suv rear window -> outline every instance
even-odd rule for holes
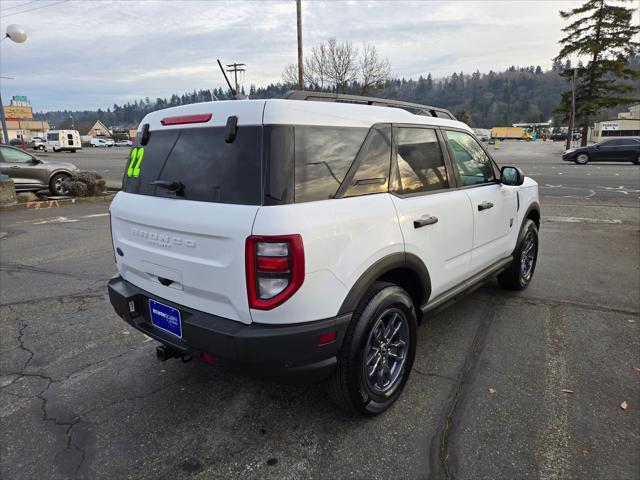
[[[232,143],[225,143],[225,127],[195,128],[151,131],[147,145],[138,147],[145,152],[140,156],[139,151],[134,148],[136,159],[130,158],[126,166],[123,188],[125,192],[154,196],[180,198],[189,200],[236,204],[257,205],[262,203],[261,179],[262,133],[262,126],[240,126],[235,139]],[[181,184],[183,188],[179,195],[167,188],[151,185],[154,181],[175,182]],[[138,162],[139,172],[134,168]]]

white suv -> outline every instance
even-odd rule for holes
[[[119,275],[109,281],[110,299],[117,313],[128,323],[163,344],[156,350],[160,359],[192,356],[266,376],[297,376],[309,380],[325,380],[331,397],[340,405],[368,416],[384,411],[398,398],[410,373],[416,349],[416,328],[421,318],[496,275],[504,288],[523,289],[530,283],[536,264],[540,216],[537,184],[515,167],[498,167],[467,125],[455,120],[446,110],[395,101],[293,91],[288,99],[224,101],[181,106],[147,114],[142,122],[124,174],[123,189],[110,204],[112,236]]]

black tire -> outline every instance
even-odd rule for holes
[[[634,164],[639,165],[640,165],[640,154],[638,154],[636,158],[633,162]]]
[[[70,177],[67,173],[58,173],[53,176],[50,180],[49,185],[49,189],[52,194],[57,195],[64,195],[68,194],[68,191],[64,185],[66,179]]]
[[[411,371],[416,351],[417,323],[414,305],[408,293],[397,285],[377,281],[367,293],[356,309],[347,330],[338,358],[338,363],[332,376],[325,382],[329,396],[336,404],[345,409],[366,416],[372,416],[384,412],[395,402],[402,392]],[[389,378],[388,384],[384,381],[386,374],[379,376],[380,370],[388,372]],[[372,363],[374,373],[368,375],[365,371]],[[384,335],[392,330],[394,335]],[[366,362],[367,357],[371,359],[370,363]]]
[[[538,240],[538,230],[535,223],[528,218],[523,226],[523,232],[522,239],[517,246],[513,261],[507,270],[498,275],[498,281],[503,288],[510,290],[522,290],[528,286],[533,276],[537,262],[537,257],[539,245]],[[529,253],[529,248],[532,248],[531,257],[523,261],[523,256]]]
[[[580,165],[584,165],[588,163],[590,159],[589,155],[586,153],[581,153],[577,155],[576,156],[574,160],[575,163]]]

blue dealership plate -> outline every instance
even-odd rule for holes
[[[149,310],[152,324],[159,328],[180,338],[182,338],[181,316],[180,311],[172,307],[163,304],[149,298]]]

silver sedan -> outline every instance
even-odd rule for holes
[[[47,188],[55,195],[64,195],[68,193],[65,183],[66,179],[79,171],[78,167],[68,162],[53,161],[43,160],[19,149],[5,145],[0,145],[0,172],[9,176],[14,182],[17,191],[37,190]]]

